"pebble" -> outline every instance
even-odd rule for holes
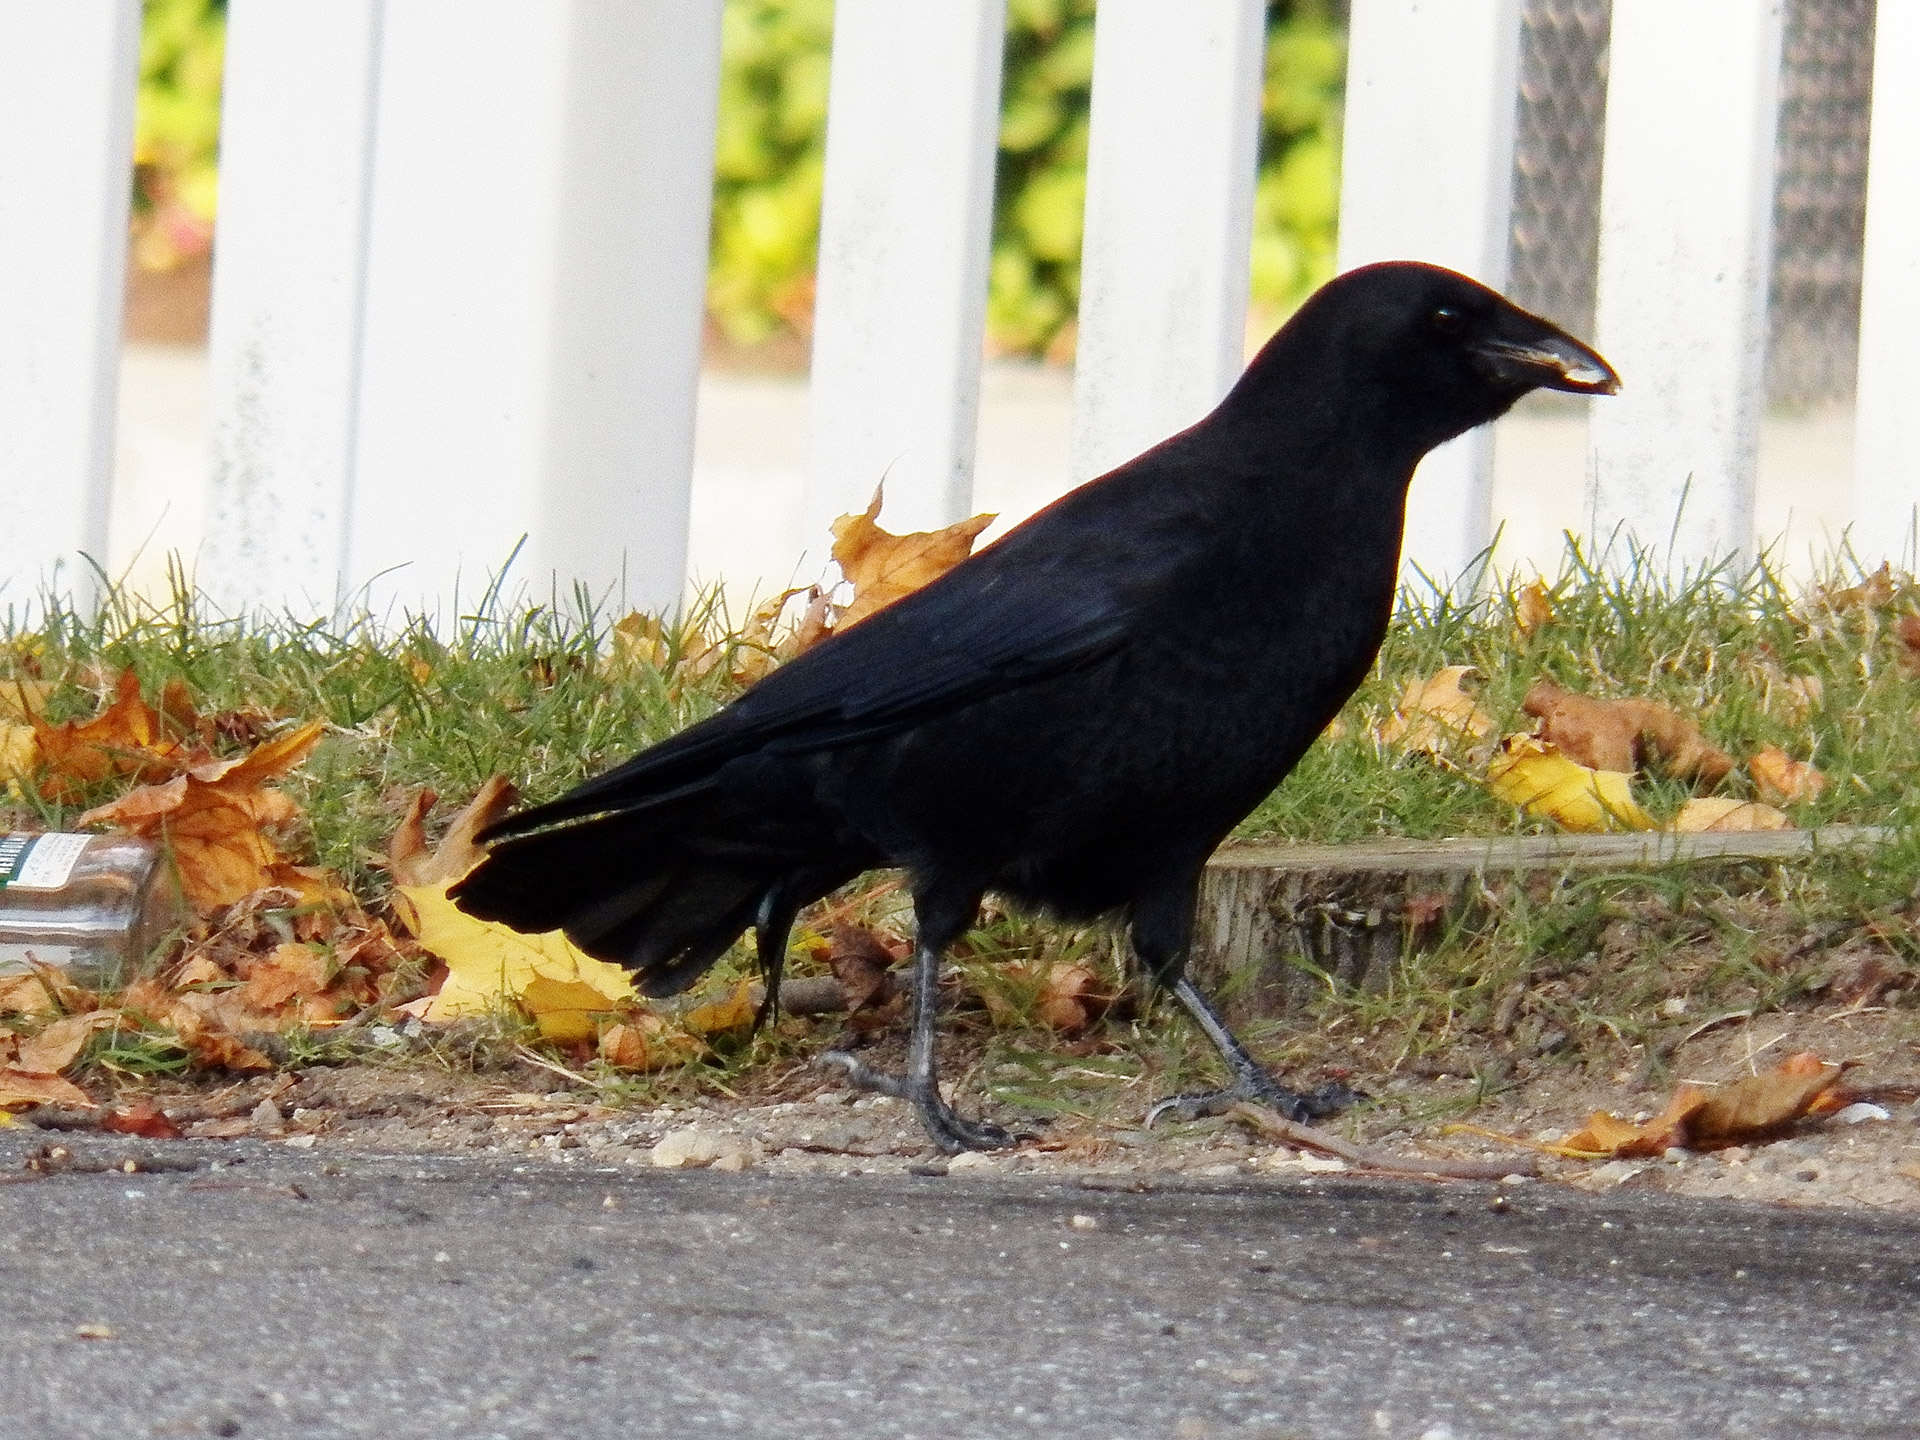
[[[670,1169],[713,1168],[740,1172],[751,1164],[751,1150],[739,1137],[703,1130],[696,1127],[688,1127],[668,1133],[649,1151],[652,1166]]]
[[[946,1164],[949,1175],[971,1171],[989,1171],[996,1168],[996,1163],[992,1157],[978,1151],[965,1151],[950,1158]]]

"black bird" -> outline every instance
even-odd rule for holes
[[[1289,772],[1374,663],[1394,605],[1406,490],[1417,461],[1436,445],[1502,414],[1533,388],[1612,394],[1619,379],[1597,353],[1470,279],[1429,265],[1386,262],[1330,281],[1272,338],[1212,414],[1121,467],[1072,491],[939,579],[775,671],[723,710],[552,802],[509,817],[486,832],[490,856],[453,891],[466,912],[531,932],[561,928],[586,952],[628,966],[650,996],[686,988],[751,926],[773,1000],[795,913],[871,867],[900,866],[909,874],[917,928],[907,1074],[886,1078],[841,1055],[855,1082],[912,1100],[934,1142],[947,1151],[1008,1143],[1007,1131],[961,1117],[939,1096],[933,1059],[937,979],[943,951],[972,925],[985,892],[1064,919],[1124,916],[1140,963],[1190,1011],[1232,1071],[1227,1090],[1174,1102],[1189,1113],[1233,1097],[1257,1098],[1301,1119],[1317,1109],[1267,1076],[1183,973],[1201,869],[1216,846]]]

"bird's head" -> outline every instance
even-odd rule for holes
[[[1454,271],[1415,262],[1385,262],[1347,272],[1322,287],[1281,330],[1249,370],[1249,380],[1265,366],[1289,371],[1301,361],[1324,377],[1330,371],[1342,377],[1344,393],[1363,399],[1359,412],[1369,420],[1383,420],[1423,451],[1502,414],[1532,389],[1550,389],[1582,394],[1613,394],[1620,378],[1599,354],[1549,322],[1519,308],[1494,291]]]

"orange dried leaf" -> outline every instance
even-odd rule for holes
[[[1542,680],[1529,688],[1522,709],[1540,720],[1539,735],[1575,761],[1598,770],[1628,772],[1657,766],[1670,776],[1713,787],[1733,769],[1733,759],[1711,745],[1696,726],[1668,706],[1640,698],[1605,700],[1573,694]]]
[[[997,517],[983,513],[937,531],[893,535],[877,525],[884,493],[881,486],[864,514],[843,516],[833,522],[832,557],[854,589],[854,598],[839,619],[838,629],[846,628],[934,580],[970,555],[975,540]]]
[[[1801,1052],[1787,1058],[1776,1068],[1708,1092],[1689,1123],[1689,1144],[1694,1148],[1717,1148],[1771,1137],[1813,1111],[1823,1096],[1838,1084],[1848,1065],[1824,1061],[1814,1052]]]
[[[1673,833],[1718,833],[1781,830],[1795,828],[1786,815],[1768,805],[1726,797],[1695,797],[1688,800],[1666,828]]]
[[[475,835],[506,815],[517,801],[517,791],[507,779],[496,775],[487,780],[469,803],[454,817],[439,845],[429,852],[424,835],[424,819],[437,799],[431,790],[418,791],[388,847],[389,869],[397,883],[409,886],[427,886],[455,882],[480,863],[486,851],[475,842]]]
[[[1777,747],[1768,746],[1756,753],[1749,762],[1749,769],[1761,798],[1772,805],[1816,800],[1828,788],[1828,778],[1810,763],[1795,760]]]
[[[750,981],[741,979],[727,996],[693,1007],[681,1019],[681,1026],[691,1034],[707,1037],[750,1029],[755,1019],[756,1009],[752,1001]]]
[[[1513,602],[1516,628],[1522,637],[1528,636],[1541,627],[1552,622],[1554,615],[1550,592],[1543,580],[1536,579],[1514,595]]]
[[[32,720],[38,757],[44,772],[42,791],[49,799],[65,798],[92,784],[116,776],[150,780],[206,759],[204,751],[185,743],[176,725],[171,725],[142,699],[137,675],[129,669],[117,678],[114,701],[93,720],[52,726],[35,715]]]
[[[71,1082],[57,1075],[29,1072],[10,1066],[0,1067],[0,1109],[10,1109],[34,1105],[47,1104],[84,1109],[96,1108],[96,1104],[86,1092]]]
[[[32,1016],[55,1013],[60,1009],[51,990],[37,973],[0,976],[0,1015],[19,1015]]]
[[[1441,758],[1466,743],[1491,735],[1496,722],[1478,706],[1476,698],[1462,687],[1466,677],[1475,673],[1471,666],[1447,666],[1426,679],[1407,681],[1395,711],[1376,731],[1379,741],[1414,752]]]
[[[101,1120],[101,1128],[106,1131],[154,1139],[181,1139],[184,1133],[169,1116],[150,1100],[142,1099],[125,1106],[110,1110]]]
[[[111,1028],[119,1022],[119,1011],[98,1011],[86,1014],[68,1016],[51,1023],[35,1035],[19,1043],[15,1066],[22,1071],[41,1074],[57,1074],[75,1061],[94,1032],[102,1028]]]
[[[83,815],[79,823],[112,825],[135,834],[164,836],[171,848],[185,896],[203,911],[231,904],[259,890],[287,882],[303,890],[311,877],[287,861],[270,832],[284,828],[299,820],[299,808],[284,793],[260,787],[299,764],[324,735],[324,723],[316,721],[265,744],[243,758],[205,761],[164,783],[145,786]]]
[[[328,958],[318,951],[303,944],[287,943],[279,946],[263,961],[253,967],[238,993],[244,1002],[262,1012],[272,1012],[297,999],[316,999],[327,989],[330,979]]]

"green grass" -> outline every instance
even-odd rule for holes
[[[1267,1056],[1286,1066],[1388,1070],[1440,1056],[1476,1067],[1479,1094],[1508,1082],[1516,1065],[1633,1063],[1656,1078],[1671,1035],[1718,1008],[1774,1009],[1812,1003],[1829,949],[1874,923],[1902,966],[1920,959],[1908,913],[1920,878],[1920,834],[1910,778],[1920,769],[1920,677],[1901,666],[1896,621],[1920,610],[1920,591],[1904,580],[1877,605],[1835,606],[1788,590],[1765,566],[1664,580],[1646,566],[1623,579],[1597,573],[1575,552],[1551,585],[1554,620],[1525,635],[1516,627],[1512,584],[1471,605],[1410,593],[1376,666],[1328,737],[1241,827],[1242,836],[1309,843],[1540,830],[1482,788],[1469,761],[1451,769],[1379,744],[1373,736],[1407,682],[1454,663],[1478,670],[1481,702],[1504,732],[1531,728],[1519,702],[1536,678],[1598,696],[1649,696],[1679,707],[1740,763],[1768,743],[1820,766],[1834,783],[1819,801],[1793,808],[1794,822],[1888,825],[1895,839],[1868,856],[1829,856],[1788,867],[1567,878],[1498,887],[1373,992],[1326,990],[1308,1013],[1252,1030]],[[384,902],[383,848],[416,786],[459,804],[490,774],[506,773],[536,802],[711,712],[737,691],[725,663],[704,669],[681,662],[696,630],[727,632],[729,618],[711,601],[679,623],[666,663],[608,663],[613,619],[582,603],[483,611],[442,635],[418,623],[393,632],[225,621],[185,594],[156,609],[116,596],[94,616],[56,607],[44,624],[0,633],[0,676],[55,680],[51,718],[92,715],[120,669],[133,666],[151,698],[172,678],[187,682],[202,713],[249,706],[330,723],[326,740],[287,785],[309,815],[304,857],[334,868],[371,908]],[[1208,1062],[1184,1026],[1145,1023],[1137,994],[1097,1027],[1098,1044],[1070,1054],[1033,1014],[1031,993],[999,976],[999,960],[1085,960],[1124,985],[1115,935],[989,915],[961,960],[964,986],[1001,1002],[964,1020],[975,1081],[1014,1104],[1135,1111],[1141,1098],[1195,1084]],[[738,1088],[758,1072],[812,1053],[835,1022],[792,1021],[711,1063],[637,1080],[594,1069],[591,1077],[620,1096]],[[127,1035],[101,1045],[98,1063],[127,1075],[167,1072],[178,1054],[161,1040]],[[0,816],[8,826],[67,824],[105,792],[55,806],[15,787]],[[428,1052],[434,1063],[503,1063],[521,1041],[455,1039]],[[856,908],[855,918],[909,930],[904,899],[895,891]],[[1797,706],[1787,688],[1793,676],[1818,680],[1820,702]],[[1650,808],[1672,809],[1680,794],[1650,785]],[[744,953],[722,963],[719,980],[746,973]],[[297,1044],[303,1059],[327,1058],[324,1039]],[[1721,791],[1747,794],[1738,768]],[[1684,1018],[1661,1011],[1674,998],[1688,1002]]]

